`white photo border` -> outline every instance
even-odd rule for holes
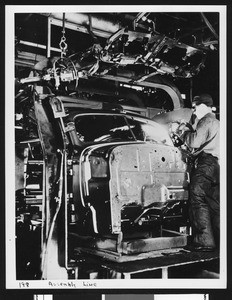
[[[220,16],[220,74],[219,78],[220,82],[220,109],[221,139],[220,143],[221,151],[221,160],[220,195],[221,199],[227,199],[226,172],[227,161],[226,146],[227,124],[226,116],[227,98],[227,65],[226,56],[227,42],[226,37],[227,27],[227,9],[226,5],[171,5],[143,5],[112,5],[106,6],[98,5],[58,6],[43,5],[45,6],[27,5],[5,5],[5,55],[5,117],[5,145],[6,161],[5,166],[6,174],[5,192],[6,239],[5,243],[6,247],[6,288],[9,289],[101,289],[146,289],[215,289],[221,289],[226,288],[227,284],[227,245],[226,236],[227,230],[226,226],[227,206],[226,201],[221,201],[221,245],[223,245],[220,250],[220,279],[188,280],[190,279],[134,279],[132,280],[120,279],[109,280],[99,279],[84,280],[92,284],[85,286],[83,280],[46,280],[20,281],[16,279],[15,242],[15,196],[14,192],[15,180],[14,172],[15,168],[14,143],[14,81],[14,30],[15,26],[14,19],[15,14],[19,13],[54,12],[91,12],[95,13],[100,12],[105,13],[113,11],[122,12],[139,12],[143,11],[168,12],[218,12]]]

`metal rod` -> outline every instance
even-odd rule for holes
[[[79,24],[75,24],[71,23],[66,20],[65,27],[72,30],[88,34],[89,33],[87,28],[83,25]],[[109,38],[113,33],[114,32],[110,32],[104,31],[100,29],[93,28],[93,34],[96,34],[94,35],[99,36],[105,38]],[[52,19],[51,21],[52,25],[54,25],[62,27],[62,21],[57,19]]]
[[[52,19],[48,18],[48,22],[47,37],[47,58],[51,56],[51,20]]]
[[[64,35],[65,31],[65,13],[63,13],[62,24],[62,32]]]
[[[202,11],[201,14],[201,15],[203,19],[207,26],[210,30],[216,39],[219,39],[219,37],[215,30],[214,29],[209,21],[206,17]]]
[[[49,48],[45,45],[35,43],[27,41],[20,41],[20,44],[24,44],[25,45],[39,48],[43,49],[47,49]],[[50,51],[50,50],[58,52],[62,52],[61,51],[59,48],[51,47],[49,49],[49,53]],[[48,54],[48,51],[47,52]]]

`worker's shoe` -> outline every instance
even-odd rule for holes
[[[210,246],[206,246],[198,244],[192,244],[188,245],[182,248],[185,250],[193,252],[213,252],[215,249],[215,247]]]

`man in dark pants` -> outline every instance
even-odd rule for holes
[[[219,191],[219,148],[220,144],[219,137],[219,122],[212,111],[213,101],[210,95],[206,94],[202,94],[202,95],[194,97],[193,104],[194,113],[198,120],[194,130],[191,126],[186,126],[186,124],[181,124],[178,129],[182,132],[181,138],[189,148],[193,149],[194,161],[194,166],[190,178],[190,187],[189,191],[190,195],[190,219],[193,232],[193,243],[187,246],[186,249],[193,251],[212,251],[217,247],[219,247],[220,225],[220,214]]]

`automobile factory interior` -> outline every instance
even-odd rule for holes
[[[197,122],[192,109],[193,98],[202,93],[210,94],[214,102],[213,111],[219,121],[219,12],[126,12],[84,13],[63,11],[42,13],[15,13],[15,166],[16,232],[16,276],[18,280],[63,279],[198,278],[220,277],[219,251],[203,252],[189,251],[185,248],[191,240],[193,233],[189,215],[189,184],[192,165],[190,149],[171,128],[173,123],[187,122],[193,125]]]

